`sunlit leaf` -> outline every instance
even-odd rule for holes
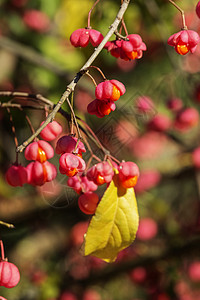
[[[114,178],[107,189],[98,206],[94,216],[92,218],[85,237],[85,241],[83,247],[83,251],[84,255],[93,255],[107,262],[112,262],[116,259],[118,252],[129,246],[134,241],[138,226],[139,219],[136,200],[133,188],[125,189],[118,184],[118,175],[115,174]]]

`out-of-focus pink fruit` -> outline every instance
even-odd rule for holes
[[[63,293],[62,294],[59,299],[60,300],[78,300],[78,298],[72,293],[67,291]]]
[[[102,299],[100,295],[97,291],[90,289],[89,289],[85,291],[83,295],[83,300],[100,300]]]
[[[146,280],[147,276],[147,272],[145,268],[143,267],[138,267],[134,269],[130,272],[130,277],[132,281],[137,283],[140,284],[144,282]]]
[[[136,186],[135,187],[135,192],[137,193],[141,193],[154,187],[160,182],[161,178],[161,173],[156,170],[145,170],[140,173],[140,177],[139,178]]]
[[[188,274],[191,280],[196,282],[200,282],[200,261],[196,261],[196,262],[191,263],[188,269]]]
[[[199,18],[200,18],[200,2],[199,0],[196,6],[196,13]]]
[[[198,124],[199,120],[199,114],[197,110],[195,108],[189,107],[190,108],[186,108],[178,112],[176,118],[174,125],[175,129],[182,131],[186,131],[194,127]]]
[[[157,115],[153,117],[154,118],[150,120],[148,124],[148,128],[151,130],[155,130],[157,131],[164,132],[170,129],[172,123],[169,117],[165,115],[159,114],[157,114]]]
[[[146,96],[141,96],[136,99],[136,104],[135,104],[138,111],[142,113],[152,113],[153,110],[154,112],[155,106],[153,102],[152,99]]]
[[[144,241],[149,240],[153,238],[157,235],[158,229],[157,223],[152,219],[150,218],[142,218],[139,223],[139,227],[137,233],[137,238]]]
[[[26,168],[20,165],[12,165],[7,171],[5,177],[6,175],[6,180],[8,183],[10,185],[14,187],[19,186],[23,186],[23,184],[27,183],[28,177]]]
[[[181,99],[176,97],[177,98],[170,98],[167,102],[167,106],[171,111],[176,112],[180,110],[181,108],[182,110],[183,104],[183,103]]]
[[[200,147],[196,148],[192,153],[192,159],[193,163],[196,168],[200,168]]]
[[[26,10],[24,14],[23,19],[24,23],[31,29],[35,31],[43,33],[44,32],[48,30],[50,25],[50,21],[47,15],[41,11],[32,9],[33,10]]]
[[[150,159],[156,157],[161,153],[165,146],[167,141],[167,138],[165,134],[160,132],[154,131],[150,131],[138,137],[137,137],[132,141],[128,144],[128,146],[132,152],[135,157],[139,159]]]
[[[71,230],[70,235],[70,239],[73,245],[75,246],[79,246],[83,243],[84,239],[84,234],[86,233],[89,223],[87,222],[80,222],[73,226],[73,228]]]

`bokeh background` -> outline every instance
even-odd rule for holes
[[[6,257],[20,268],[21,282],[13,289],[0,288],[0,295],[10,300],[140,300],[144,299],[163,300],[177,299],[184,300],[200,300],[200,172],[200,151],[199,117],[200,101],[200,46],[193,55],[180,56],[166,42],[170,35],[181,30],[182,25],[180,13],[166,0],[136,0],[131,2],[125,16],[128,32],[140,34],[148,47],[142,59],[128,62],[113,57],[104,49],[94,64],[102,69],[108,78],[120,80],[125,84],[127,92],[117,103],[117,110],[101,120],[87,113],[87,104],[94,99],[94,86],[90,78],[85,76],[80,81],[75,91],[74,101],[76,114],[88,123],[105,146],[116,158],[137,162],[141,173],[136,189],[136,194],[140,218],[140,225],[136,240],[132,246],[121,252],[116,262],[110,265],[92,257],[82,257],[79,251],[89,220],[78,208],[76,193],[66,185],[67,177],[59,175],[55,181],[38,188],[27,186],[14,188],[9,186],[5,180],[5,172],[15,160],[15,147],[10,117],[6,109],[0,107],[0,220],[14,224],[15,230],[0,225],[0,238],[4,242]],[[87,25],[87,14],[94,2],[90,0],[33,0],[0,0],[0,91],[21,91],[36,94],[41,94],[55,103],[59,100],[66,87],[93,51],[91,45],[84,49],[75,49],[70,45],[69,38],[73,31]],[[92,13],[91,26],[105,35],[120,6],[120,0],[101,0]],[[187,27],[200,33],[200,22],[195,13],[196,0],[175,1],[185,10]],[[19,144],[31,134],[24,113],[16,109],[11,109]],[[33,127],[37,128],[45,117],[45,110],[26,109],[26,114],[30,117]],[[56,118],[62,125],[65,133],[69,132],[68,123],[59,114]],[[102,80],[101,76],[95,69],[90,72],[98,83]],[[94,153],[102,159],[102,153],[92,144]],[[21,153],[20,162],[26,166],[27,162]],[[58,155],[51,160],[58,167]],[[1,97],[1,103],[10,99]],[[69,111],[65,103],[62,109]],[[86,153],[85,160],[90,158]]]

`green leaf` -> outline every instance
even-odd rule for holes
[[[138,228],[139,218],[136,200],[134,190],[133,188],[125,189],[118,184],[118,176],[116,173],[113,179],[103,196],[98,206],[94,216],[92,218],[85,237],[85,241],[83,247],[83,251],[84,255],[93,255],[107,262],[112,262],[116,259],[118,252],[129,246],[134,240]]]

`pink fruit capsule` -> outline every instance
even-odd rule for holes
[[[26,147],[25,152],[25,158],[28,160],[34,160],[38,161],[42,163],[51,158],[54,156],[54,150],[50,144],[45,141],[41,140],[33,142]]]
[[[137,165],[133,162],[124,162],[120,163],[118,168],[119,172],[119,178],[121,185],[125,188],[130,188],[135,186],[137,182],[139,175],[139,169]]]
[[[27,183],[28,175],[27,177],[27,172],[26,168],[20,165],[13,165],[7,170],[6,175],[6,180],[8,183],[10,185],[14,187],[19,186],[23,186],[23,184]]]
[[[77,144],[77,138],[74,137],[69,135],[64,135],[66,136],[62,136],[57,142],[55,152],[58,154],[70,153],[74,152],[74,151],[78,154],[81,156],[82,156],[82,152],[86,152],[86,150],[84,145],[80,140]],[[76,147],[76,151],[75,151],[75,147]],[[77,147],[75,146],[77,145]]]
[[[96,98],[100,100],[104,100],[117,101],[121,95],[122,96],[125,92],[126,90],[124,85],[120,82],[117,80],[107,80],[98,84],[95,90],[95,94]]]
[[[179,54],[183,55],[187,54],[190,50],[191,53],[194,53],[200,40],[198,33],[192,30],[182,30],[178,32],[169,37],[169,38],[167,42],[169,45],[174,47],[176,52]]]
[[[40,161],[34,161],[36,162],[32,162],[26,167],[28,176],[28,183],[32,185],[37,185],[41,186],[42,185],[46,182],[49,182],[56,178],[57,173],[57,170],[55,166],[49,162],[47,161],[43,163],[38,162]]]
[[[91,215],[89,214],[94,214],[98,203],[99,199],[97,194],[90,192],[88,192],[81,195],[78,200],[78,203],[80,210],[86,214]]]
[[[55,139],[56,138],[60,135],[62,131],[62,127],[58,122],[54,121],[50,123],[40,132],[40,134],[41,138],[46,141],[50,141]],[[43,121],[40,126],[44,123]]]
[[[102,162],[100,163],[99,163],[90,168],[87,173],[87,178],[92,181],[96,184],[98,185],[102,185],[102,184],[111,182],[112,179],[114,174],[113,167],[107,162]]]
[[[86,166],[85,161],[80,157],[76,155],[69,153],[66,153],[62,154],[59,160],[60,165],[59,169],[61,173],[61,174],[65,174],[70,177],[74,176],[78,173],[82,173],[85,170]]]
[[[5,261],[0,261],[0,286],[3,286],[7,288],[11,288],[15,287],[18,283],[20,279],[20,274],[18,268],[12,263]]]

